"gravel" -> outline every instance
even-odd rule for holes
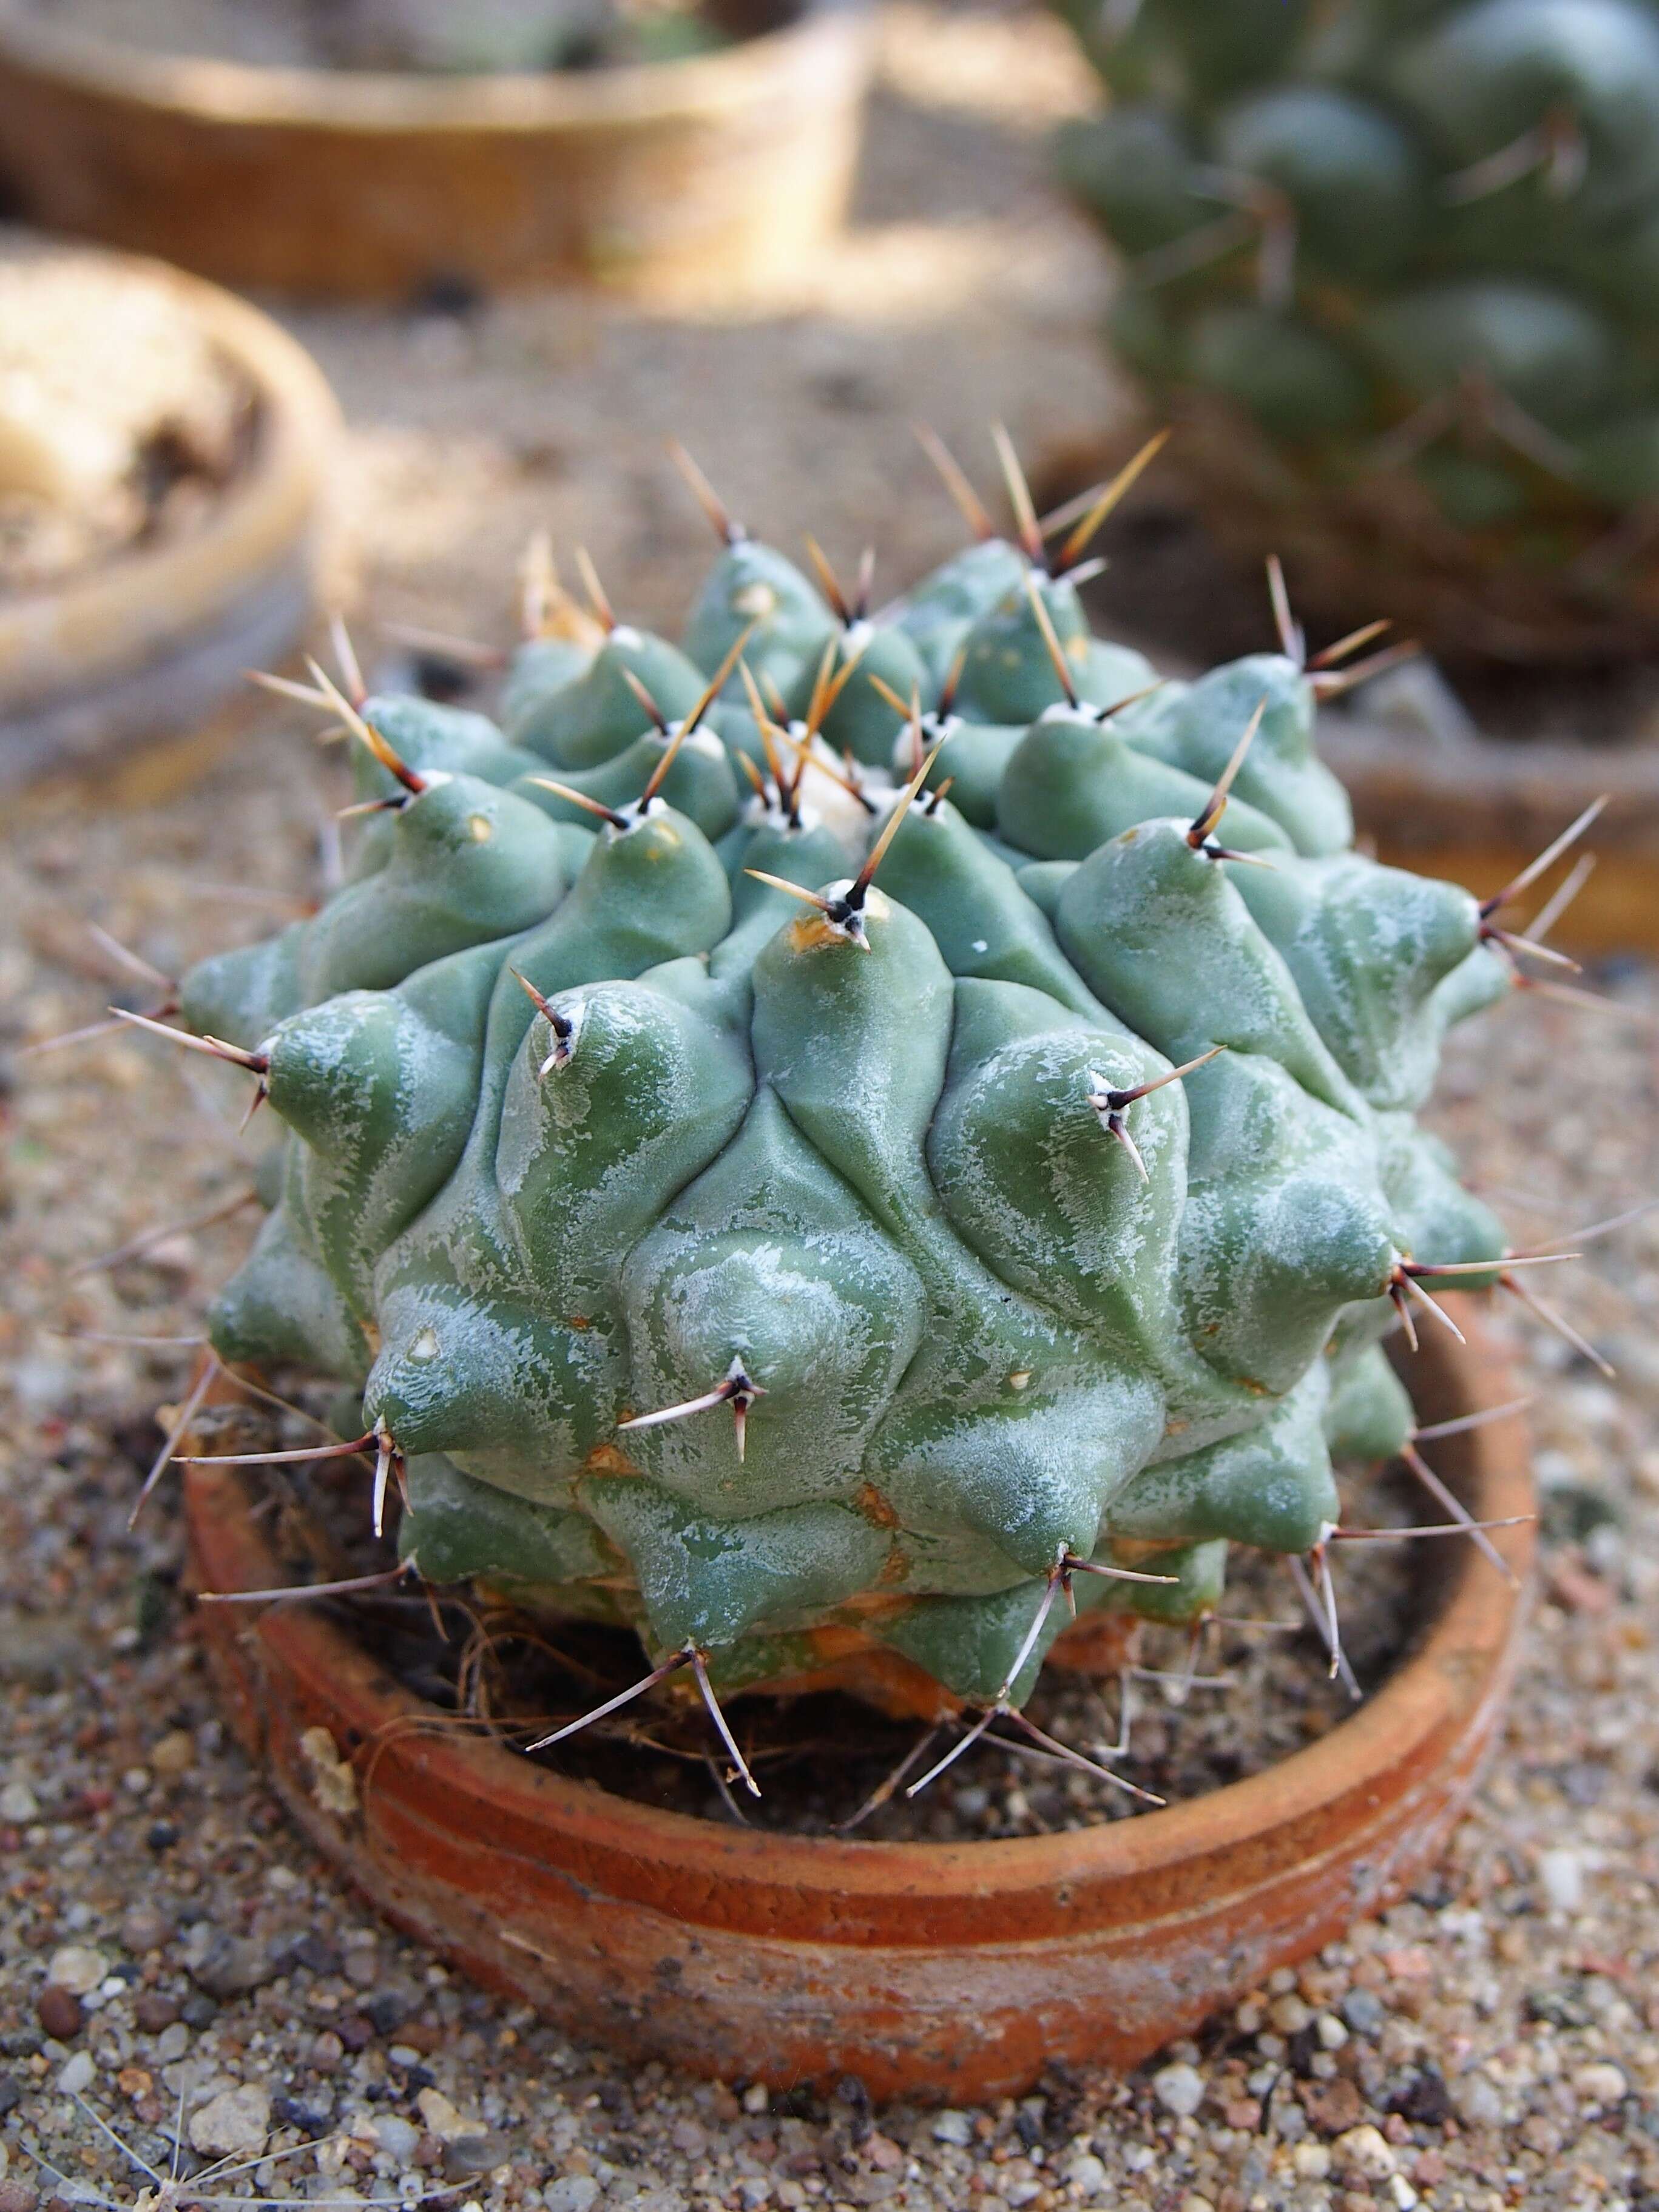
[[[1495,2212],[1510,2206],[1641,2212],[1659,2189],[1659,1723],[1652,1692],[1659,1559],[1659,1220],[1592,1244],[1552,1294],[1621,1372],[1616,1385],[1517,1313],[1507,1316],[1529,1387],[1547,1509],[1542,1593],[1499,1758],[1442,1864],[1392,1911],[1364,1921],[1129,2077],[1054,2069],[1033,2097],[948,2116],[627,2066],[469,1984],[365,1912],[308,1850],[227,1739],[180,1594],[179,1524],[166,1486],[131,1532],[126,1522],[191,1347],[105,1343],[91,1331],[185,1339],[248,1236],[247,1171],[239,1096],[178,1055],[121,1036],[15,1066],[6,1136],[0,1352],[11,1401],[0,1451],[0,2212],[95,2196],[131,2205],[146,2179],[94,2124],[96,2114],[161,2173],[202,2167],[201,2126],[267,2124],[263,2162],[217,2193],[587,2212],[892,2205],[903,2212],[1103,2206],[1130,2212]],[[818,307],[800,300],[744,322],[652,323],[604,301],[537,298],[459,318],[321,309],[291,317],[341,388],[353,428],[340,492],[364,553],[363,650],[385,651],[382,617],[505,639],[508,576],[532,523],[586,543],[633,615],[661,621],[680,605],[708,550],[659,462],[659,435],[676,429],[757,528],[817,531],[840,561],[875,530],[894,582],[955,542],[907,428],[922,412],[977,462],[987,417],[1002,412],[1030,448],[1098,428],[1113,395],[1092,338],[1099,268],[1091,246],[1042,195],[1037,126],[1081,91],[1041,24],[961,19],[945,36],[910,9],[893,27],[908,90],[879,103],[861,217]],[[304,890],[342,773],[295,719],[260,708],[257,744],[233,720],[15,810],[0,875],[0,1018],[13,1044],[94,1018],[113,989],[142,1004],[86,936],[90,917],[171,973],[202,949],[283,918],[247,902]],[[1527,1243],[1659,1192],[1659,975],[1631,961],[1587,979],[1628,1012],[1601,1018],[1535,995],[1485,1019],[1450,1053],[1436,1123]],[[156,1221],[192,1220],[114,1267],[71,1272]],[[51,1979],[65,1950],[100,1953],[107,1969],[79,1995]]]

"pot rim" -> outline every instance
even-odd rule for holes
[[[58,585],[16,594],[0,604],[0,707],[21,711],[73,693],[89,693],[113,671],[160,657],[173,642],[196,632],[301,545],[319,523],[327,455],[341,429],[341,410],[322,373],[304,349],[270,316],[212,283],[148,256],[76,244],[69,252],[112,261],[150,276],[179,296],[252,389],[260,409],[258,434],[246,466],[232,478],[201,526],[173,538],[128,550]]]
[[[412,71],[341,70],[152,52],[64,26],[23,16],[0,18],[0,65],[32,71],[74,90],[126,107],[153,110],[217,126],[293,129],[370,138],[412,133],[507,137],[599,127],[640,128],[678,118],[718,119],[749,106],[781,65],[811,67],[811,54],[869,23],[868,0],[803,0],[793,17],[719,51],[662,62],[623,64],[592,71],[492,72],[451,77]]]
[[[720,1893],[762,1886],[836,1916],[839,1939],[859,1941],[843,1915],[896,1899],[985,1900],[1020,1896],[1051,1920],[1056,1895],[1084,1885],[1103,1904],[1156,1871],[1180,1873],[1185,1887],[1166,1900],[1176,1918],[1202,1909],[1221,1887],[1237,1895],[1241,1855],[1263,1886],[1307,1856],[1319,1814],[1347,1802],[1356,1815],[1397,1794],[1402,1768],[1429,1774],[1480,1707],[1505,1690],[1534,1547],[1531,1524],[1498,1530],[1494,1540],[1523,1588],[1512,1589],[1465,1539],[1446,1570],[1443,1594],[1416,1645],[1359,1710],[1305,1748],[1242,1781],[1133,1818],[1039,1837],[939,1843],[809,1837],[719,1824],[637,1802],[546,1770],[494,1741],[406,1731],[398,1741],[420,1765],[425,1786],[473,1802],[521,1837],[557,1831],[592,1864],[616,1856],[618,1816],[631,1828],[639,1871],[668,1869],[684,1883],[683,1917],[726,1924]],[[434,1710],[391,1679],[369,1650],[331,1620],[295,1605],[268,1606],[250,1626],[274,1662],[351,1720],[359,1747],[386,1724]],[[186,1468],[186,1497],[198,1558],[211,1588],[270,1587],[282,1571],[246,1509],[246,1490],[231,1470]],[[1515,1413],[1447,1442],[1446,1457],[1481,1519],[1530,1510],[1532,1484],[1525,1425]],[[1431,1405],[1442,1399],[1460,1410],[1513,1396],[1502,1355],[1477,1322],[1464,1348],[1425,1340],[1413,1367]],[[615,1896],[631,1893],[627,1868],[610,1867]],[[1342,1848],[1335,1833],[1315,1843],[1314,1856]],[[902,1927],[864,1939],[903,1942]],[[1079,1927],[1103,1917],[1084,1910]]]

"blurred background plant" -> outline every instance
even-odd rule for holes
[[[726,44],[741,33],[702,0],[15,0],[17,11],[71,24],[90,34],[148,51],[210,56],[258,64],[469,73],[578,69],[612,63],[669,60]]]
[[[1659,10],[1640,0],[1243,0],[1221,9],[1186,0],[1056,0],[1110,94],[1106,112],[1060,132],[1060,173],[1122,257],[1109,334],[1158,412],[1180,424],[1179,458],[1213,526],[1233,548],[1278,550],[1304,604],[1322,615],[1394,613],[1454,659],[1598,659],[1650,647],[1659,635]]]

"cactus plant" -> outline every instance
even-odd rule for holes
[[[1109,325],[1121,356],[1187,426],[1182,449],[1224,529],[1295,552],[1304,592],[1365,592],[1387,575],[1390,606],[1459,650],[1535,658],[1650,641],[1659,623],[1646,520],[1659,493],[1659,383],[1651,363],[1659,319],[1659,7],[1642,0],[1276,0],[1209,9],[1182,0],[1057,0],[1111,92],[1105,113],[1065,127],[1059,149],[1064,179],[1122,252],[1126,269]]]
[[[1412,1416],[1381,1342],[1399,1321],[1445,1316],[1425,1284],[1482,1287],[1505,1265],[1503,1231],[1417,1121],[1446,1027],[1510,990],[1523,945],[1465,890],[1379,866],[1353,849],[1346,801],[1311,744],[1323,672],[1268,652],[1177,684],[1087,629],[1077,565],[1121,481],[1054,554],[1014,473],[1025,518],[1018,544],[989,530],[874,622],[818,556],[826,590],[708,504],[722,544],[679,646],[617,618],[590,571],[592,616],[561,602],[510,672],[500,721],[414,697],[307,690],[356,734],[357,840],[343,889],[276,938],[203,961],[182,981],[176,1037],[248,1070],[286,1129],[262,1231],[210,1316],[220,1358],[334,1376],[362,1402],[356,1450],[404,1487],[400,1553],[430,1580],[475,1577],[549,1613],[637,1628],[654,1661],[731,1689],[815,1677],[838,1653],[896,1652],[951,1699],[1017,1711],[1071,1604],[1181,1622],[1214,1607],[1230,1543],[1319,1560],[1340,1514],[1331,1457],[1395,1451]]]

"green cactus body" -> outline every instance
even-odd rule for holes
[[[1157,0],[1126,10],[1059,0],[1112,94],[1107,113],[1065,126],[1058,150],[1063,179],[1127,258],[1113,333],[1163,406],[1219,398],[1241,434],[1261,432],[1297,486],[1364,496],[1374,517],[1388,489],[1500,556],[1547,520],[1559,532],[1564,559],[1652,495],[1658,389],[1654,240],[1659,237],[1659,6],[1650,0],[1260,1],[1220,8]]]
[[[1330,1453],[1392,1449],[1410,1413],[1379,1345],[1400,1261],[1497,1261],[1502,1232],[1414,1123],[1446,1027],[1505,988],[1471,898],[1355,854],[1344,799],[1313,753],[1310,685],[1291,662],[1263,655],[1111,710],[1152,672],[1090,633],[1065,580],[1036,580],[1079,697],[1068,702],[1032,611],[1029,561],[988,544],[926,582],[866,637],[765,546],[729,543],[678,650],[620,628],[511,674],[512,739],[480,718],[390,698],[364,707],[406,774],[364,754],[365,817],[345,888],[278,939],[204,963],[183,986],[185,1021],[255,1055],[287,1137],[273,1209],[211,1320],[225,1357],[311,1368],[361,1392],[364,1427],[383,1425],[408,1471],[399,1546],[434,1577],[476,1577],[550,1613],[635,1626],[658,1656],[695,1644],[734,1687],[800,1668],[826,1632],[862,1631],[968,1699],[1024,1697],[1065,1609],[1054,1608],[1009,1684],[1059,1561],[1156,1558],[1167,1583],[1079,1577],[1077,1601],[1182,1620],[1216,1603],[1229,1543],[1305,1552],[1337,1517]],[[730,696],[690,735],[678,721],[746,629],[756,675],[799,714],[828,650],[864,799],[830,776],[825,733],[764,734],[799,770],[757,794],[734,771],[763,732]],[[866,659],[921,692],[935,789],[904,792],[918,741],[860,672]],[[1208,793],[1259,704],[1261,725],[1212,842]],[[627,665],[653,694],[667,738],[617,671]],[[961,659],[955,705],[937,707],[945,666]],[[548,768],[603,817],[538,783]],[[853,878],[890,827],[873,885]]]

